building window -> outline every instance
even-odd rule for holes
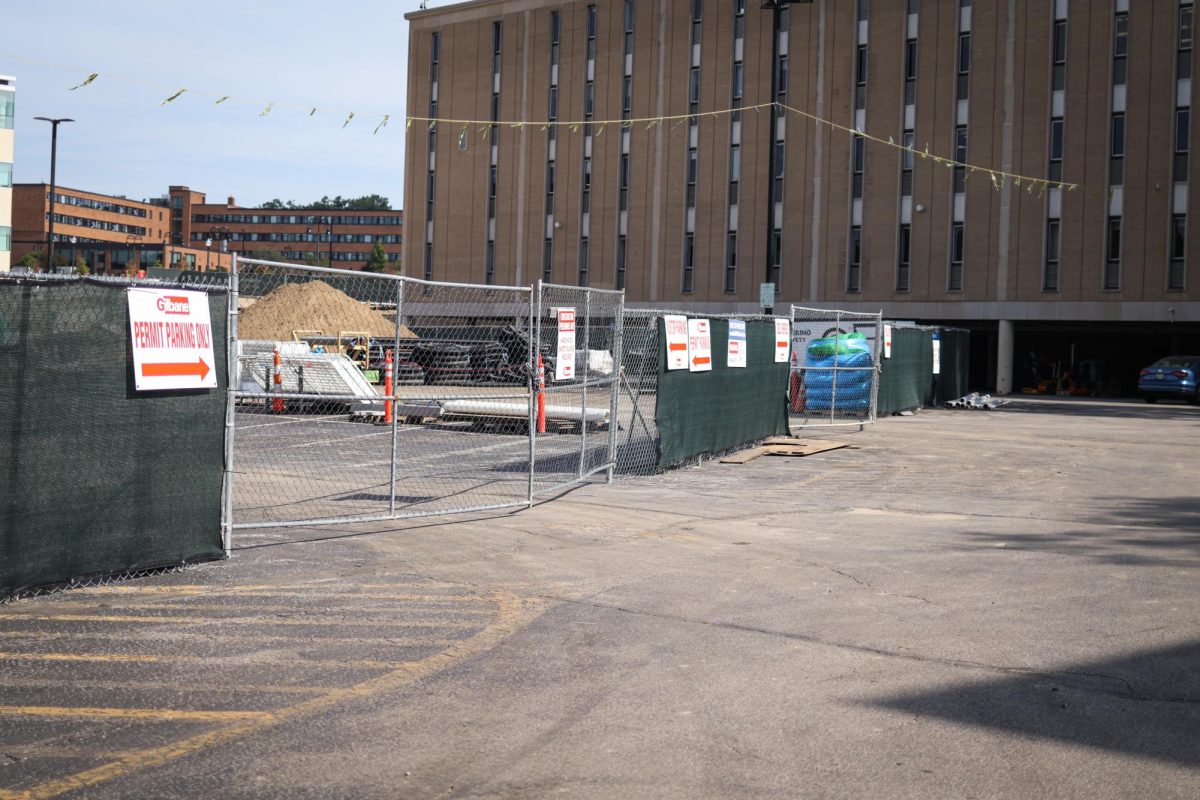
[[[1194,25],[1194,10],[1192,4],[1180,6],[1179,15],[1179,28],[1177,58],[1177,79],[1189,79],[1192,74],[1192,66],[1191,62],[1193,45]]]
[[[1106,245],[1106,258],[1103,279],[1103,290],[1120,290],[1121,242],[1121,219],[1117,217],[1110,217],[1108,223]]]
[[[1045,255],[1043,275],[1043,291],[1059,291],[1059,285],[1060,245],[1061,241],[1059,220],[1051,219],[1047,221],[1045,244]]]
[[[9,162],[0,162],[0,188],[11,188],[12,184],[12,178],[13,164]]]
[[[1113,86],[1124,86],[1127,81],[1128,29],[1128,12],[1120,12],[1115,15],[1114,22],[1113,61]]]
[[[15,109],[15,97],[12,92],[0,91],[0,129],[13,129],[14,125]]]
[[[916,39],[910,39],[906,41],[904,95],[903,102],[906,106],[915,104],[915,98],[917,71],[918,44]]]
[[[490,285],[494,284],[495,276],[495,244],[494,240],[488,240],[485,247],[485,284]]]
[[[732,293],[736,291],[737,246],[737,235],[734,231],[727,234],[727,241],[725,259],[724,290],[727,293]]]
[[[865,140],[863,136],[856,134],[852,136],[852,197],[857,200],[863,197],[865,163]]]
[[[1052,54],[1052,90],[1056,91],[1065,90],[1067,39],[1067,20],[1056,20],[1053,29]]]
[[[959,164],[965,164],[968,156],[968,134],[966,125],[958,125],[955,132],[955,161]],[[953,171],[953,192],[962,194],[965,190],[966,170],[965,166],[954,166]]]
[[[685,238],[683,257],[683,270],[682,293],[692,293],[694,290],[694,257],[695,253],[694,244],[694,233],[686,233]]]
[[[969,77],[971,58],[971,32],[961,32],[958,38],[957,65],[957,99],[962,100],[969,98]]]
[[[902,143],[905,149],[901,152],[901,195],[905,197],[911,196],[913,191],[913,172],[915,160],[915,155],[912,149],[915,144],[915,131],[907,130],[902,135]]]
[[[947,289],[952,292],[963,291],[963,272],[965,237],[964,232],[964,224],[960,222],[952,223],[951,231],[950,252],[950,260]]]
[[[1062,117],[1051,119],[1049,142],[1049,162],[1048,177],[1054,181],[1062,181],[1062,169],[1064,138],[1064,125]]]
[[[625,288],[626,274],[627,243],[626,236],[618,236],[617,244],[616,263],[616,277],[615,288],[620,290]]]
[[[1187,224],[1186,215],[1178,214],[1172,217],[1170,252],[1170,262],[1168,274],[1167,288],[1171,291],[1181,291],[1185,288]]]
[[[896,288],[897,292],[907,292],[911,290],[910,276],[911,224],[902,224],[899,229],[897,265]]]
[[[588,237],[582,237],[580,241],[579,252],[578,275],[578,285],[582,287],[588,286],[589,259],[589,241]]]
[[[1125,113],[1114,113],[1111,120],[1110,157],[1110,186],[1123,186],[1123,164],[1125,152]]]
[[[848,255],[846,289],[850,293],[857,293],[861,291],[862,240],[860,226],[851,226],[850,233]]]
[[[545,237],[543,247],[543,281],[550,282],[552,278],[553,244],[552,238]]]

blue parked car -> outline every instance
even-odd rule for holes
[[[1193,404],[1200,404],[1200,356],[1169,356],[1140,371],[1138,383],[1138,390],[1147,403],[1155,403],[1160,397],[1184,399]]]

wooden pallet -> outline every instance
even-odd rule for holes
[[[759,446],[741,451],[721,459],[719,463],[744,464],[765,455],[773,455],[801,457],[848,447],[849,443],[826,440],[809,440],[787,437],[772,437]]]

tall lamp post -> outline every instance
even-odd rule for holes
[[[50,187],[49,210],[49,221],[47,233],[47,259],[44,271],[49,272],[53,269],[54,251],[54,214],[56,183],[56,153],[57,131],[59,124],[73,122],[75,120],[68,118],[53,118],[38,116],[34,120],[45,121],[51,124],[52,130]]]
[[[333,218],[331,214],[326,218],[328,226],[327,232],[329,237],[328,266],[333,268]],[[312,227],[306,227],[305,235],[312,235],[314,232]],[[319,248],[315,248],[314,251],[317,256],[317,261],[319,265]],[[320,231],[316,231],[318,245],[320,240]],[[314,222],[317,222],[320,218],[314,217]]]

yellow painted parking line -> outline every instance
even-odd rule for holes
[[[303,644],[307,646],[319,644],[348,642],[358,644],[390,645],[397,647],[412,647],[445,646],[453,643],[457,639],[417,637],[383,637],[333,636],[306,634],[308,641],[300,643],[295,636],[286,636],[256,633],[252,631],[224,631],[220,634],[223,641],[256,642],[281,642]],[[164,630],[160,629],[146,634],[136,631],[127,631],[116,633],[0,630],[0,636],[9,639],[59,640],[138,641],[161,641],[165,639],[191,639],[211,641],[212,634],[178,630]]]
[[[207,656],[163,655],[84,653],[32,653],[0,652],[0,660],[70,662],[155,663],[184,663],[229,664],[248,667],[275,666],[286,663],[288,667],[315,667],[337,669],[395,669],[400,668],[411,662],[403,661],[369,660],[320,660],[289,656],[288,661],[266,660],[241,656]]]
[[[272,712],[258,711],[205,711],[141,708],[107,708],[85,707],[33,706],[14,706],[0,705],[0,716],[41,716],[82,718],[149,719],[165,721],[194,721],[211,722],[257,720],[270,720],[273,716]]]
[[[281,598],[285,597],[308,598],[316,602],[327,602],[341,599],[350,600],[391,600],[403,602],[425,602],[457,604],[480,604],[491,603],[486,597],[477,595],[458,595],[415,593],[358,593],[340,592],[318,593],[295,591],[257,591],[234,595],[230,594],[217,596],[240,600],[244,598],[253,597]],[[204,593],[188,594],[160,600],[156,598],[148,600],[156,606],[162,603],[187,603],[192,596],[204,596]]]
[[[432,628],[471,629],[480,627],[482,623],[446,621],[442,622],[413,622],[409,623],[335,619],[317,619],[311,620],[241,617],[205,617],[75,614],[14,614],[0,616],[0,623],[18,621],[45,621],[135,623],[206,624],[253,624],[269,626],[280,625],[295,625],[372,626],[382,628]]]
[[[135,686],[140,690],[163,690],[192,693],[209,692],[264,694],[304,694],[308,695],[323,694],[329,691],[329,687],[289,685],[272,685],[237,683],[210,684],[189,682],[185,684],[139,680]],[[23,679],[5,676],[3,684],[4,689],[107,690],[127,690],[131,687],[128,681],[109,681],[35,678]]]
[[[122,605],[110,610],[123,612],[167,610],[174,611],[234,611],[271,613],[278,612],[307,613],[320,613],[327,614],[339,611],[351,611],[359,618],[370,612],[388,613],[400,610],[393,606],[386,606],[375,608],[361,604],[357,607],[342,608],[325,606],[265,605],[254,604],[250,605],[196,604],[189,604],[185,601],[163,601],[165,602],[145,605]],[[466,615],[490,615],[494,613],[494,608],[423,608],[421,609],[402,609],[420,613]]]
[[[384,674],[343,689],[333,689],[320,696],[276,711],[266,716],[217,728],[186,739],[130,754],[106,764],[59,779],[51,780],[19,793],[0,794],[0,800],[49,800],[65,793],[82,789],[237,740],[245,736],[267,730],[283,722],[328,709],[352,699],[367,697],[395,690],[488,651],[537,617],[545,606],[541,600],[524,600],[510,593],[497,592],[492,595],[498,607],[497,618],[477,633],[427,658],[406,664]]]

